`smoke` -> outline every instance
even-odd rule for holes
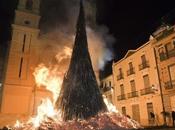
[[[41,16],[42,16],[40,24],[41,33],[40,38],[41,43],[44,53],[50,54],[46,57],[40,57],[41,61],[47,63],[52,64],[56,64],[60,67],[60,71],[67,70],[71,56],[63,53],[65,53],[65,47],[69,50],[71,50],[73,46],[77,19],[79,12],[79,0],[42,0],[41,7]],[[111,47],[113,43],[115,40],[109,33],[107,27],[103,26],[100,26],[96,25],[96,10],[95,1],[93,0],[84,0],[84,4],[86,15],[87,32],[89,48],[94,70],[97,72],[100,70],[102,70],[106,62],[111,60],[113,57],[113,55]],[[62,58],[60,59],[57,58],[61,56]]]
[[[94,30],[92,28],[88,27],[87,30],[88,41],[89,45],[89,49],[91,56],[92,61],[94,69],[97,71],[99,70],[103,70],[104,67],[106,62],[110,61],[111,59],[112,61],[113,56],[112,49],[108,48],[107,44],[109,44],[114,41],[114,38],[112,36],[108,35],[108,31],[107,28],[103,27],[100,27],[100,29]]]

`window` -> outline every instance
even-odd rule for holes
[[[126,98],[124,90],[124,85],[122,83],[120,86],[120,92],[119,96],[117,96],[118,101],[123,100],[127,99]]]
[[[132,92],[128,93],[128,98],[138,97],[138,91],[136,91],[136,87],[135,82],[136,81],[132,80],[130,82],[131,90],[131,91]]]
[[[146,63],[146,56],[144,55],[142,55],[141,58],[143,64]]]
[[[144,69],[149,68],[149,64],[147,60],[146,61],[146,57],[147,56],[143,55],[141,57],[141,64],[139,66],[139,70],[143,70]]]
[[[121,95],[124,95],[125,91],[124,93],[124,85],[122,84],[121,83],[120,88]]]
[[[131,75],[135,73],[134,70],[134,68],[132,62],[131,62],[127,65],[129,65],[129,70],[127,72],[127,76]]]
[[[122,68],[119,68],[119,74],[122,75]]]
[[[175,64],[170,66],[169,67],[169,71],[171,82],[175,84]]]
[[[149,76],[148,75],[144,75],[143,78],[144,82],[144,86],[145,88],[149,88],[150,86]]]
[[[130,70],[133,69],[133,65],[131,61],[129,64],[129,68]]]
[[[111,81],[109,81],[109,85],[111,88]]]
[[[162,47],[158,49],[159,57],[160,57],[160,61],[162,61],[166,59],[167,57],[165,52],[164,47]]]
[[[122,107],[122,114],[125,115],[126,115],[126,107]]]
[[[131,88],[131,92],[135,92],[136,90],[135,81],[133,80],[131,81],[130,82]]]
[[[27,0],[26,3],[26,9],[28,10],[32,10],[33,4],[33,0]]]
[[[124,78],[123,76],[122,69],[123,68],[119,68],[118,72],[119,70],[119,74],[117,76],[117,80],[120,80]]]
[[[167,55],[169,58],[175,56],[174,45],[170,42],[165,45],[165,46],[167,54]]]
[[[151,117],[151,113],[155,114],[154,113],[153,108],[153,104],[151,103],[147,103],[147,107],[148,119],[149,124],[154,124],[154,121]]]

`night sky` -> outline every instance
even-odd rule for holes
[[[126,54],[127,50],[131,49],[135,49],[146,42],[152,32],[156,30],[160,26],[162,21],[166,23],[175,24],[175,6],[173,0],[131,0],[97,0],[97,20],[98,24],[107,26],[109,28],[109,32],[114,36],[116,40],[114,44],[113,43],[114,59],[115,61],[120,59]],[[17,4],[17,0],[0,0],[0,42],[1,48],[10,38],[10,25],[13,21],[14,14],[14,10]],[[108,71],[104,71],[103,75],[109,74],[111,71],[110,67],[110,63],[106,67]],[[64,15],[59,15],[62,16]]]
[[[116,38],[116,42],[113,46],[114,52],[114,61],[116,61],[124,57],[128,50],[131,49],[135,49],[137,48],[148,41],[150,34],[151,34],[160,26],[162,22],[169,24],[175,24],[175,6],[173,1],[171,0],[131,0],[133,1],[127,0],[99,0],[98,5],[98,22],[101,24],[105,24],[110,29],[110,33]],[[110,74],[112,70],[111,69],[111,62],[106,65],[105,71],[102,73],[102,77]]]
[[[99,11],[98,22],[104,24],[109,27],[109,28],[111,32],[117,40],[115,46],[114,44],[115,54],[115,59],[119,59],[123,57],[126,53],[128,49],[134,49],[145,43],[148,39],[150,34],[158,28],[161,24],[161,19],[165,19],[163,21],[167,23],[174,23],[175,25],[175,6],[173,1],[171,0],[158,0],[160,1],[152,0],[134,0],[130,1],[126,0],[99,0]]]

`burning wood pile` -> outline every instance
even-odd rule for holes
[[[74,120],[65,122],[61,121],[59,122],[55,122],[52,118],[48,118],[47,121],[42,122],[40,126],[38,128],[34,128],[33,125],[34,124],[29,123],[23,124],[18,122],[15,127],[4,127],[2,130],[40,130],[122,130],[134,128],[137,129],[142,127],[139,124],[133,120],[126,117],[118,113],[103,113],[89,119],[85,120]]]
[[[52,122],[46,122],[42,124],[39,128],[39,130],[49,130],[49,128],[53,130],[124,130],[128,128],[141,128],[139,124],[136,122],[127,118],[127,117],[122,116],[115,113],[113,114],[102,114],[91,118],[87,120],[71,121],[60,124]]]

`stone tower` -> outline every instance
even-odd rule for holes
[[[6,69],[6,73],[4,77],[3,86],[3,91],[1,105],[1,112],[4,113],[29,114],[31,111],[32,102],[34,86],[35,86],[34,79],[32,75],[33,72],[38,60],[37,57],[37,53],[36,49],[37,43],[37,39],[39,32],[38,26],[39,24],[40,18],[39,14],[40,0],[19,0],[18,7],[16,11],[15,10],[15,15],[14,24],[12,24],[12,38],[9,49],[7,62]]]

